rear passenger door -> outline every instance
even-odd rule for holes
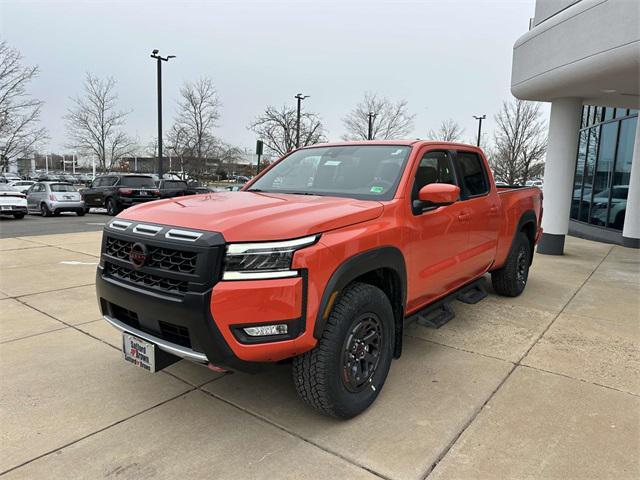
[[[466,222],[469,235],[468,242],[467,263],[471,276],[477,276],[485,272],[495,259],[498,236],[501,220],[500,200],[496,191],[491,189],[490,179],[483,160],[476,151],[467,151],[460,149],[455,152],[455,162],[457,175],[460,182],[461,194],[461,204],[465,206]]]

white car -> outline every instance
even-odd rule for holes
[[[12,187],[21,192],[26,194],[27,190],[35,183],[35,181],[27,180],[15,180],[17,181],[12,181],[7,184]]]
[[[27,203],[25,194],[22,193],[6,184],[0,184],[0,215],[11,215],[17,219],[23,219],[27,212]]]

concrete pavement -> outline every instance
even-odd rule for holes
[[[438,331],[415,325],[408,327],[404,356],[392,365],[389,379],[374,406],[348,423],[325,418],[308,409],[295,396],[288,366],[275,366],[262,375],[221,375],[182,361],[157,374],[149,374],[122,361],[119,334],[99,318],[93,285],[101,232],[88,232],[0,239],[0,473],[5,478],[288,478],[485,479],[508,478],[594,478],[633,479],[640,477],[640,252],[568,237],[565,257],[536,256],[526,292],[515,300],[492,295],[477,305],[454,304],[457,317]]]

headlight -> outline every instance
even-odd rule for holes
[[[321,235],[313,235],[306,237],[290,240],[274,242],[244,243],[228,244],[226,252],[223,280],[267,279],[291,277],[299,275],[297,271],[291,269],[294,251],[315,244]]]

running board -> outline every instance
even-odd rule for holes
[[[485,286],[485,280],[480,278],[439,300],[419,311],[411,315],[404,320],[406,324],[414,322],[429,328],[439,328],[455,318],[455,314],[450,305],[455,299],[467,304],[476,304],[488,296]]]

